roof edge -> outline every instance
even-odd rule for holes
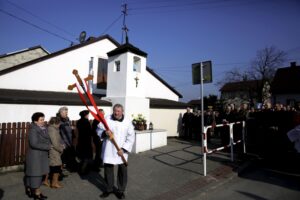
[[[34,50],[40,48],[46,53],[49,54],[51,53],[45,49],[45,48],[40,45],[35,45],[37,46],[30,47],[25,49],[19,50],[13,52],[7,53],[0,55],[0,58],[4,58],[9,56],[13,56],[13,55],[22,53],[27,51]]]
[[[146,70],[152,75],[156,78],[167,87],[177,95],[180,97],[178,98],[183,98],[183,96],[176,90],[165,81],[157,74],[150,68],[146,66]]]
[[[33,105],[31,104],[46,105],[83,105],[77,93],[67,92],[45,91],[28,90],[8,89],[0,89],[1,94],[0,99],[0,104],[28,104]],[[101,103],[102,106],[112,106],[111,102],[104,100],[101,99],[97,97],[95,100],[96,102]],[[96,97],[94,94],[92,95]]]
[[[150,102],[150,109],[168,109],[187,109],[185,108],[189,105],[186,103],[177,101],[166,99],[153,98],[149,98]]]
[[[92,44],[101,40],[107,39],[117,46],[117,47],[121,45],[114,39],[109,35],[107,34],[91,40],[85,42],[81,44],[79,44],[63,49],[50,54],[33,60],[17,65],[4,70],[0,71],[0,76],[23,68],[36,63],[47,60],[49,59],[63,54],[80,48],[88,45]]]

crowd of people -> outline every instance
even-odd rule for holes
[[[233,105],[235,104],[225,105],[224,109],[218,110],[214,110],[210,108],[204,111],[204,126],[213,126],[217,124],[223,124],[235,122],[240,121],[245,121],[249,119],[254,117],[255,113],[262,112],[293,112],[300,111],[300,106],[294,107],[287,105],[280,104],[278,103],[273,106],[269,102],[258,108],[251,107],[245,103],[238,106]],[[201,140],[202,133],[201,132],[202,121],[201,120],[201,110],[196,109],[193,111],[191,107],[188,107],[182,118],[182,122],[181,137],[187,139]],[[220,137],[225,137],[222,143],[226,144],[226,134],[222,134],[224,135]],[[208,133],[208,142],[209,140],[211,135]]]
[[[124,116],[123,106],[117,103],[113,108],[113,114],[106,116],[106,120],[111,130],[105,130],[103,124],[96,120],[89,122],[89,110],[84,110],[79,113],[80,117],[75,126],[72,125],[68,115],[68,107],[61,107],[55,117],[51,117],[47,124],[45,122],[45,115],[41,112],[37,112],[32,115],[31,124],[28,135],[28,149],[26,155],[24,184],[26,195],[31,198],[38,200],[43,200],[48,198],[40,190],[41,184],[54,189],[62,188],[61,180],[67,176],[66,172],[77,172],[81,175],[86,175],[92,170],[99,172],[101,167],[104,167],[105,180],[107,188],[100,196],[102,199],[108,197],[111,193],[115,193],[120,200],[125,198],[124,192],[127,184],[127,168],[120,157],[122,156],[128,159],[128,153],[130,152],[134,142],[134,129],[131,121]],[[114,165],[118,165],[118,174],[117,191],[113,191],[114,183]],[[111,141],[115,139],[121,148],[118,152]],[[105,111],[99,110],[103,115]]]
[[[105,117],[110,130],[106,130],[104,124],[94,119],[91,123],[88,110],[84,110],[79,113],[80,118],[74,126],[72,124],[68,116],[68,107],[61,107],[55,116],[50,118],[47,124],[45,122],[45,115],[41,112],[34,113],[31,118],[31,124],[28,136],[28,148],[26,156],[24,181],[26,194],[31,198],[38,200],[43,200],[47,198],[40,190],[41,184],[55,189],[62,188],[61,180],[67,176],[65,172],[77,172],[82,175],[86,175],[92,170],[99,172],[102,166],[104,169],[104,177],[107,189],[99,196],[104,199],[113,193],[120,199],[125,199],[124,193],[127,185],[127,168],[122,157],[127,161],[129,151],[130,153],[135,139],[134,127],[131,120],[124,116],[124,111],[123,106],[119,104],[115,104],[113,108],[113,113]],[[225,109],[221,111],[209,109],[204,112],[204,126],[208,126],[218,124],[230,123],[238,121],[245,121],[254,117],[256,113],[263,112],[274,114],[274,112],[294,112],[298,109],[277,104],[273,107],[269,102],[259,109],[249,108],[246,103],[236,108],[233,104],[225,106]],[[182,119],[182,137],[186,139],[192,139],[201,140],[201,127],[202,119],[200,110],[195,110],[193,113],[191,108],[188,108]],[[221,128],[219,134],[216,130],[213,133],[220,136],[223,145],[227,145],[229,141],[228,133]],[[114,190],[114,166],[118,166],[117,181],[117,190]],[[294,132],[290,133],[289,137],[294,141],[299,141],[295,136]],[[120,145],[120,149],[115,148],[114,142]],[[209,142],[211,136],[210,132],[207,138]],[[99,110],[103,115],[105,111]]]

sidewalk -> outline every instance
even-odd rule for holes
[[[126,199],[133,200],[185,199],[185,197],[193,196],[193,194],[197,195],[204,191],[217,187],[236,176],[236,163],[231,163],[230,158],[228,153],[218,153],[208,156],[207,163],[207,176],[203,177],[203,168],[201,152],[201,146],[194,142],[177,139],[168,139],[168,146],[137,154],[131,154],[129,158],[128,174],[129,176],[128,185],[126,193]],[[99,196],[104,188],[103,168],[100,173],[92,172],[88,176],[81,177],[76,173],[72,173],[62,181],[64,188],[55,190],[42,186],[43,193],[47,195],[49,199],[63,200],[68,199],[76,200],[87,199],[101,199]],[[24,193],[23,181],[23,172],[11,172],[4,174],[0,174],[0,199],[7,200],[17,199],[19,200],[28,199]],[[106,199],[110,200],[117,199],[113,194]]]

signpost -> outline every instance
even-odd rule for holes
[[[203,84],[206,83],[212,83],[212,62],[210,61],[203,61],[205,62],[196,63],[192,64],[192,77],[193,85],[200,84],[201,86],[200,97],[201,95],[201,134],[205,133],[204,132],[204,112],[203,89]],[[206,175],[206,153],[202,147],[202,151],[203,149],[203,173],[205,177]],[[203,139],[202,140],[202,146],[203,147],[207,145],[203,143],[207,141]]]
[[[200,79],[201,74],[200,71],[201,65],[202,63],[203,77],[203,83],[212,83],[212,62],[210,61],[203,61],[205,62],[196,63],[192,64],[192,75],[193,85],[200,84],[201,84],[201,77]]]

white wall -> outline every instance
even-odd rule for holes
[[[34,112],[43,112],[45,115],[45,120],[48,121],[51,117],[56,116],[56,114],[61,106],[57,105],[44,105],[14,104],[0,104],[0,123],[13,122],[31,122],[31,117]],[[77,120],[80,118],[79,113],[80,111],[85,110],[86,110],[86,106],[66,106],[68,107],[68,111],[69,117],[72,120]],[[104,110],[105,114],[110,114],[112,113],[112,109],[109,105],[109,107],[100,106]],[[93,118],[90,114],[90,119],[94,119]]]
[[[127,71],[125,70],[127,63],[127,57],[122,54],[121,55],[117,55],[109,58],[108,60],[107,79],[107,93],[106,91],[107,97],[122,97],[126,96],[126,85],[127,77],[126,75]],[[115,63],[116,61],[120,61],[120,71],[116,71],[115,67]]]
[[[153,122],[154,129],[166,129],[168,134],[167,137],[179,136],[180,126],[181,128],[181,122],[183,115],[186,111],[186,109],[155,109],[151,108],[150,111],[150,117],[152,124]]]
[[[130,52],[127,52],[120,55],[117,55],[109,58],[108,63],[108,67],[107,90],[107,97],[120,97],[124,96],[137,97],[145,97],[145,89],[146,89],[145,85],[148,80],[147,80],[145,76],[146,72],[146,61],[145,57],[139,56]],[[133,63],[134,57],[139,57],[141,60],[140,68],[140,72],[133,71]],[[116,61],[120,61],[120,71],[114,71]],[[138,77],[138,84],[136,88],[136,83],[135,78]]]
[[[97,42],[91,44],[57,56],[46,60],[23,68],[3,75],[0,78],[0,88],[9,89],[35,90],[44,91],[51,91],[66,92],[68,85],[77,82],[74,76],[72,73],[73,69],[77,69],[82,78],[84,78],[88,75],[89,69],[89,62],[92,56],[94,59],[94,76],[93,82],[95,85],[97,81],[98,65],[98,57],[107,58],[107,54],[106,53],[116,48],[116,47],[112,42],[107,39],[104,39]],[[76,92],[74,88],[74,92]]]
[[[61,106],[57,105],[35,105],[5,104],[0,104],[0,123],[15,122],[31,122],[31,117],[34,112],[43,112],[45,115],[45,120],[49,120],[51,116],[55,116]],[[148,123],[151,121],[153,124],[155,129],[166,129],[169,137],[175,136],[179,136],[179,129],[181,126],[181,121],[183,114],[187,111],[184,109],[150,109],[150,119],[152,120],[147,119]],[[79,112],[87,108],[84,106],[67,106],[69,110],[69,116],[71,120],[79,120]],[[100,108],[104,109],[105,114],[108,115],[112,113],[112,107],[103,106]],[[93,118],[90,114],[90,119],[94,119]],[[129,118],[129,115],[125,113]]]
[[[175,101],[179,101],[179,98],[177,94],[176,94],[167,87],[160,81],[147,71],[146,72],[146,79],[145,77],[146,83],[146,97],[151,98],[167,99]]]

